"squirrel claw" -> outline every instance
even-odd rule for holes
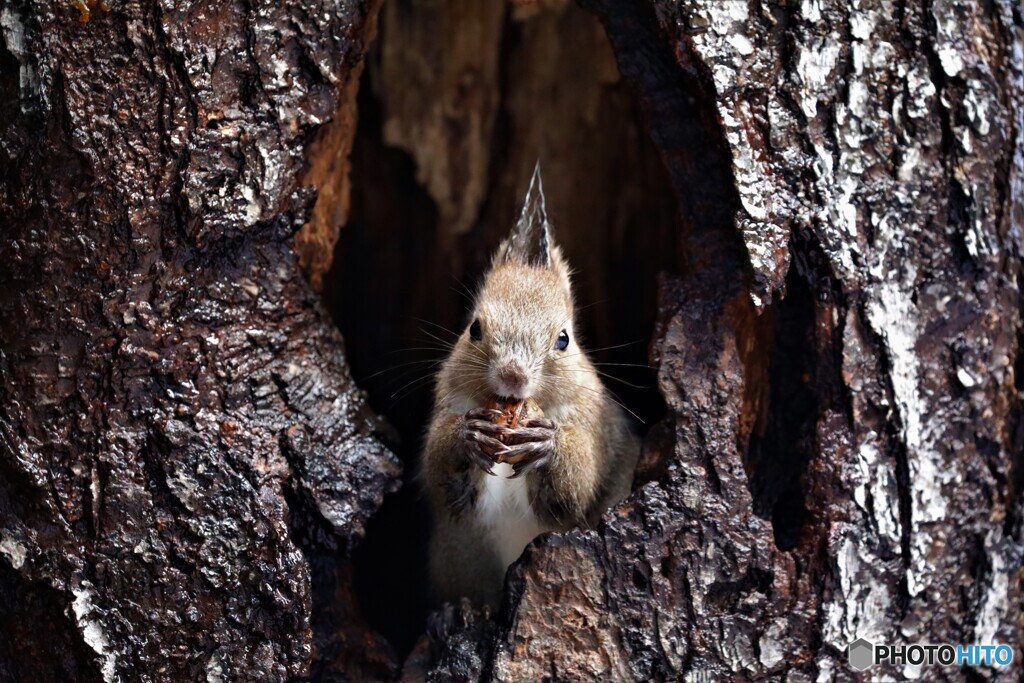
[[[495,477],[497,476],[492,470],[494,463],[489,461],[484,457],[474,455],[471,458],[472,462],[485,472],[489,476]]]
[[[501,411],[496,409],[482,408],[477,408],[467,412],[465,416],[465,420],[479,420],[488,422],[493,424],[493,418],[502,415]]]
[[[513,474],[509,478],[514,479],[542,466],[549,464],[555,453],[553,442],[549,441],[528,441],[509,448],[504,454],[503,461],[512,465]]]
[[[461,439],[465,446],[466,455],[471,462],[492,476],[497,476],[492,470],[497,461],[497,457],[507,451],[507,446],[497,438],[502,435],[493,423],[482,420],[474,419],[472,413],[476,411],[467,414],[461,434]]]
[[[495,462],[478,444],[468,443],[467,454],[470,461],[489,475],[493,476],[497,476],[492,470]]]
[[[536,427],[521,427],[513,431],[508,429],[510,436],[510,444],[515,445],[537,442],[544,442],[552,439],[552,430]]]
[[[547,465],[550,461],[550,456],[547,456],[530,462],[522,463],[513,467],[513,474],[508,477],[510,479],[516,479],[536,469]]]
[[[482,433],[495,439],[499,439],[503,437],[507,437],[513,434],[514,431],[503,425],[494,423],[489,421],[475,419],[467,421],[467,429],[473,431]]]
[[[535,469],[549,464],[556,451],[556,438],[557,426],[550,419],[538,418],[524,421],[513,433],[510,440],[510,444],[501,455],[501,461],[508,463],[512,466],[513,473],[509,478],[517,478]]]

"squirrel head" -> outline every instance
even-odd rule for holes
[[[539,164],[534,171],[521,213],[511,233],[500,245],[477,296],[469,324],[457,342],[454,352],[461,376],[453,379],[463,387],[462,394],[484,399],[492,395],[517,399],[533,398],[542,405],[570,394],[581,381],[580,369],[588,361],[576,342],[574,308],[569,268],[559,248],[554,242],[547,216]]]

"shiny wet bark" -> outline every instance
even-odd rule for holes
[[[844,649],[849,640],[1020,643],[1024,426],[1021,422],[1022,35],[1024,20],[1013,2],[671,2],[407,3],[190,3],[119,3],[82,25],[72,4],[12,2],[0,9],[0,618],[0,680],[395,680],[401,673],[433,680],[852,680]],[[508,574],[505,610],[488,620],[458,607],[427,616],[417,550],[425,528],[413,482],[418,438],[429,412],[429,390],[395,404],[396,386],[373,376],[405,359],[392,353],[425,339],[418,317],[457,331],[464,324],[459,282],[470,288],[511,219],[537,156],[541,157],[555,233],[578,271],[585,329],[604,362],[653,364],[653,372],[607,367],[617,378],[657,387],[619,392],[646,421],[647,442],[634,494],[594,528],[538,540]],[[1015,671],[977,670],[976,677],[1016,681]],[[963,671],[931,669],[929,679],[960,680]]]

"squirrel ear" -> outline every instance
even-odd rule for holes
[[[519,218],[509,237],[502,243],[497,255],[497,261],[539,265],[545,267],[552,267],[552,242],[550,234],[550,227],[547,217],[539,160],[535,167]]]

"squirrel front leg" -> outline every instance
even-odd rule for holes
[[[430,543],[429,569],[433,599],[439,602],[457,600],[461,597],[468,597],[478,604],[498,605],[505,567],[489,541],[479,531],[472,511],[477,499],[477,487],[480,476],[476,474],[477,467],[489,471],[495,463],[487,454],[502,444],[491,437],[488,425],[476,424],[487,416],[471,410],[467,415],[445,414],[437,416],[431,424],[424,453],[423,473],[424,483],[435,517]]]
[[[512,443],[503,456],[504,461],[512,464],[516,477],[529,473],[531,502],[536,512],[560,528],[586,523],[588,515],[597,498],[600,481],[597,444],[593,436],[594,430],[571,424],[557,425],[549,419],[526,420],[511,436]]]
[[[485,409],[474,409],[463,415],[447,413],[436,418],[432,423],[428,435],[425,453],[424,472],[425,484],[435,508],[445,508],[455,515],[462,513],[474,502],[476,495],[472,474],[474,465],[493,476],[494,454],[507,448],[497,439],[511,432],[506,427],[494,424],[490,419],[496,411]]]

